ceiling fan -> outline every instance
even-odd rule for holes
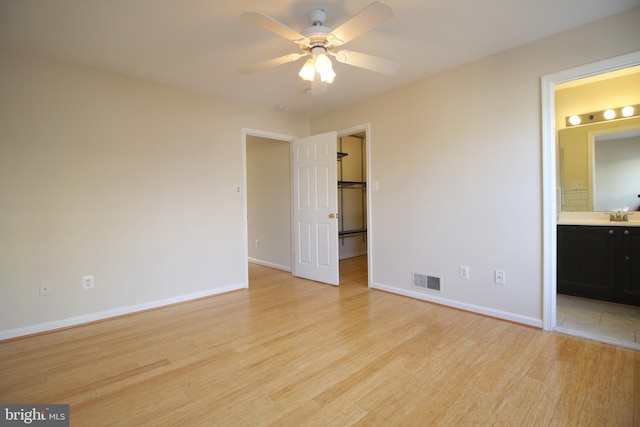
[[[323,25],[328,15],[323,9],[312,9],[308,15],[312,25],[299,33],[278,21],[260,12],[250,11],[243,13],[242,18],[250,23],[268,30],[293,42],[300,48],[301,52],[286,55],[263,62],[238,70],[242,74],[247,74],[298,60],[305,57],[309,57],[298,74],[302,79],[311,82],[311,94],[318,95],[326,91],[327,83],[332,83],[336,75],[329,56],[333,56],[338,62],[390,75],[395,73],[399,67],[398,63],[388,59],[343,49],[335,51],[337,48],[372,29],[383,22],[393,17],[393,12],[390,7],[382,3],[376,1],[333,30]]]

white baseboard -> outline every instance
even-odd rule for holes
[[[197,299],[242,289],[246,289],[246,284],[237,284],[224,287],[211,289],[203,291],[149,302],[135,305],[122,307],[65,319],[52,321],[14,329],[0,331],[0,341],[8,339],[20,337],[84,324],[133,313]]]
[[[293,268],[285,266],[253,258],[249,257],[248,260],[251,264],[252,263],[273,268],[284,271],[291,272]]]
[[[542,328],[542,319],[538,319],[513,313],[470,304],[448,299],[437,295],[426,294],[421,292],[409,290],[377,283],[372,283],[370,287],[392,293],[397,294],[438,304],[492,317],[539,328]]]

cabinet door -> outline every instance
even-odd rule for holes
[[[621,234],[621,255],[620,262],[622,293],[629,299],[628,303],[636,304],[640,304],[640,227],[629,227],[620,230]]]
[[[615,230],[610,227],[584,226],[558,226],[558,238],[557,243],[558,255],[557,274],[558,292],[571,295],[609,300],[615,300],[616,288],[616,275],[615,271],[616,263],[616,235]]]

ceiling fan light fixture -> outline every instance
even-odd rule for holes
[[[328,56],[324,53],[320,53],[320,54],[315,55],[315,65],[316,71],[321,74],[321,75],[329,70],[332,70],[332,65],[331,61]]]
[[[393,17],[392,9],[379,1],[375,0],[371,4],[353,16],[336,28],[329,28],[324,25],[327,15],[326,11],[319,9],[314,9],[308,14],[312,25],[301,32],[292,29],[271,17],[256,11],[249,11],[242,14],[242,18],[246,21],[280,36],[294,43],[301,49],[302,53],[294,53],[269,60],[238,70],[242,74],[246,74],[295,61],[304,57],[309,57],[298,73],[301,79],[312,83],[312,94],[317,95],[326,92],[327,83],[332,83],[336,76],[332,62],[327,55],[334,55],[338,62],[390,75],[396,72],[399,64],[383,58],[351,51],[334,52],[335,48],[342,45],[372,29],[383,22]]]
[[[299,75],[303,80],[308,81],[313,81],[314,79],[315,72],[316,66],[313,59],[308,59],[300,70]]]
[[[333,83],[336,74],[332,68],[329,68],[320,73],[321,81],[324,82],[329,83]]]

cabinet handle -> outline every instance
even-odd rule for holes
[[[611,230],[610,228],[609,233],[610,234],[614,234],[614,230]]]
[[[629,230],[625,230],[624,233],[626,235],[630,234],[629,233]]]

